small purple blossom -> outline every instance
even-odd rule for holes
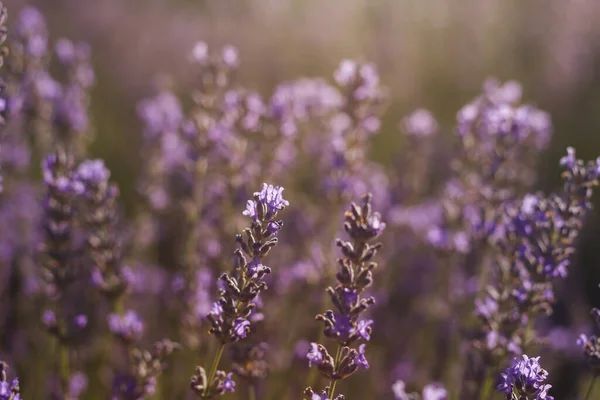
[[[314,342],[313,342],[311,343],[310,344],[310,349],[306,356],[306,357],[309,361],[309,366],[311,367],[314,365],[320,365],[324,359],[324,355],[319,348],[318,344]]]
[[[246,209],[242,214],[256,220],[259,218],[257,207],[265,207],[264,214],[269,217],[275,215],[289,205],[289,202],[283,198],[282,193],[284,189],[283,187],[269,185],[264,182],[261,192],[254,192],[255,200],[248,200]]]
[[[144,325],[138,314],[132,310],[128,310],[122,315],[114,313],[108,316],[108,320],[109,328],[111,332],[127,341],[134,341],[140,338],[143,331]]]
[[[245,339],[248,334],[250,330],[250,321],[247,320],[242,318],[237,318],[234,322],[233,328],[235,337],[238,339]]]

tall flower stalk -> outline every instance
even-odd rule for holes
[[[278,213],[288,206],[289,202],[282,198],[283,188],[265,184],[260,192],[254,192],[254,200],[249,200],[243,214],[251,219],[251,225],[235,237],[239,247],[234,253],[236,259],[235,274],[224,273],[220,278],[223,288],[219,291],[220,296],[206,317],[211,324],[210,333],[219,340],[220,345],[208,375],[203,367],[198,366],[191,382],[191,389],[202,399],[210,399],[220,396],[226,392],[234,392],[235,384],[231,378],[232,373],[227,373],[218,369],[226,344],[245,339],[251,331],[251,323],[249,318],[256,306],[256,296],[268,287],[263,278],[271,272],[270,268],[262,264],[263,259],[278,242],[277,235],[283,225],[282,221],[277,220]]]
[[[327,292],[335,308],[317,316],[316,319],[324,323],[323,333],[325,337],[337,342],[337,349],[334,358],[324,345],[313,342],[307,356],[310,366],[315,366],[319,372],[330,380],[330,384],[326,391],[328,399],[333,399],[338,381],[348,378],[360,368],[367,369],[369,365],[365,353],[365,343],[361,344],[356,348],[352,347],[357,341],[370,341],[373,320],[361,319],[361,315],[375,302],[373,296],[361,297],[362,293],[373,283],[372,271],[378,266],[373,259],[382,244],[371,244],[385,228],[385,223],[381,221],[380,214],[371,210],[371,194],[363,195],[361,206],[353,202],[344,216],[344,229],[352,241],[337,240],[336,244],[341,250],[343,257],[338,259],[339,270],[336,275],[338,283],[336,287],[327,287]],[[313,389],[309,387],[306,391],[306,396],[313,396]]]

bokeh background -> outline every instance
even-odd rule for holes
[[[390,164],[402,143],[397,127],[401,118],[417,108],[430,109],[438,119],[445,135],[451,135],[457,110],[479,92],[483,81],[491,75],[502,80],[513,79],[523,84],[525,100],[550,113],[554,128],[551,145],[540,161],[538,189],[550,191],[560,186],[558,160],[568,144],[576,147],[580,158],[593,160],[600,152],[600,2],[587,0],[299,0],[41,0],[28,2],[5,0],[12,16],[26,3],[39,7],[47,18],[52,39],[63,37],[86,41],[92,45],[97,84],[93,92],[92,107],[96,136],[92,154],[105,160],[121,190],[127,209],[132,213],[136,206],[134,181],[138,170],[141,130],[136,114],[136,103],[151,92],[156,84],[169,80],[176,91],[183,92],[194,75],[188,63],[189,52],[195,42],[201,39],[213,47],[231,43],[240,49],[240,83],[267,96],[280,81],[306,76],[330,76],[340,60],[346,58],[376,62],[384,85],[389,88],[390,102],[381,133],[374,140],[372,158]],[[587,226],[577,261],[567,284],[581,287],[569,301],[580,303],[559,305],[555,318],[561,319],[560,307],[581,310],[579,314],[567,313],[585,323],[590,304],[599,304],[600,254],[597,250],[600,222],[596,213]]]

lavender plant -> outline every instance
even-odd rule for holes
[[[243,214],[251,219],[251,225],[244,230],[244,235],[239,234],[235,237],[239,247],[235,252],[237,276],[225,273],[219,278],[224,284],[219,297],[206,317],[211,323],[210,333],[220,340],[220,345],[208,375],[203,367],[198,366],[191,382],[192,389],[202,400],[218,397],[227,392],[234,392],[235,384],[231,378],[232,374],[217,370],[226,344],[236,342],[247,337],[251,330],[250,316],[256,306],[255,300],[259,293],[268,287],[263,277],[271,272],[270,268],[262,264],[262,260],[278,242],[277,234],[281,230],[283,223],[276,219],[279,212],[289,206],[289,202],[283,198],[282,193],[284,189],[280,187],[274,187],[265,183],[260,193],[255,191],[253,200],[249,200]]]
[[[559,381],[570,375],[588,377],[577,369],[565,374],[558,368],[575,359],[560,335],[548,336],[558,326],[569,337],[577,301],[562,283],[570,272],[600,171],[599,160],[585,164],[570,147],[562,160],[564,187],[555,194],[534,193],[538,158],[548,147],[551,130],[549,114],[521,101],[521,86],[515,82],[486,81],[482,94],[459,110],[453,136],[443,121],[421,107],[400,122],[399,149],[389,149],[394,159],[379,163],[379,133],[387,131],[386,105],[398,99],[383,84],[386,71],[369,62],[342,60],[329,80],[319,77],[272,81],[272,93],[246,80],[248,73],[237,48],[196,43],[189,57],[189,81],[184,68],[175,78],[162,78],[136,108],[141,124],[139,168],[130,179],[93,153],[105,150],[106,134],[93,134],[113,120],[92,118],[91,99],[117,80],[102,69],[100,91],[96,92],[91,45],[54,37],[40,10],[24,6],[9,31],[4,7],[0,6],[0,49],[7,33],[11,52],[1,49],[0,134],[0,172],[3,176],[0,209],[0,350],[23,380],[8,381],[5,364],[0,364],[0,399],[36,398],[89,399],[213,398],[220,397],[278,400],[303,396],[308,400],[340,400],[344,398],[383,398],[436,400],[481,398],[534,399],[570,398]],[[599,347],[597,336],[582,336],[579,341],[593,374],[586,400],[594,397]],[[279,58],[263,65],[274,79]],[[237,246],[232,258],[225,249],[235,234]],[[369,193],[343,213],[345,204],[362,193]],[[316,313],[323,328],[318,332],[309,320]],[[266,181],[282,185],[267,185],[252,195],[251,189]],[[380,285],[371,285],[377,263]],[[535,354],[541,354],[550,373],[541,367]],[[278,215],[287,208],[286,230]],[[190,382],[184,377],[200,361]],[[343,379],[346,396],[337,393]],[[348,381],[360,369],[370,370]],[[349,238],[335,240],[344,230]],[[128,90],[125,100],[138,96]]]
[[[330,287],[326,290],[337,311],[328,310],[323,314],[317,315],[316,319],[324,323],[323,333],[326,337],[338,343],[335,358],[331,356],[325,346],[311,342],[311,348],[307,356],[310,366],[315,366],[321,374],[330,379],[330,385],[327,390],[327,398],[333,398],[338,381],[348,378],[360,368],[366,369],[370,367],[365,355],[366,344],[360,344],[357,349],[350,346],[357,341],[370,341],[373,321],[359,318],[375,301],[373,297],[361,297],[361,293],[373,283],[372,271],[378,266],[372,260],[381,246],[380,244],[370,244],[372,240],[379,236],[386,226],[381,220],[380,214],[371,210],[371,194],[363,196],[362,205],[352,203],[344,218],[344,229],[353,241],[347,242],[338,239],[337,243],[345,257],[338,259],[340,269],[336,276],[338,284],[335,288]],[[312,389],[308,388],[306,394],[313,396]]]

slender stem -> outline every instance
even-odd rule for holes
[[[209,388],[215,376],[219,363],[224,351],[225,345],[221,344],[214,359],[208,379],[207,384]],[[203,399],[207,398],[203,394],[202,399]]]
[[[328,397],[329,399],[333,399],[337,382],[339,380],[335,379],[332,379],[330,387],[329,386]],[[338,346],[335,359],[335,368],[337,369],[341,356],[342,351],[342,347],[339,343]]]
[[[591,397],[590,396],[593,391],[594,386],[597,379],[596,379],[598,375],[595,374],[592,379],[589,386],[585,396],[584,399],[585,400],[591,399]]]
[[[68,334],[66,326],[66,321],[64,308],[62,303],[63,299],[59,298],[56,307],[56,318],[58,322],[58,328],[60,333],[57,339],[58,343],[58,372],[61,394],[64,400],[70,400],[69,391],[70,370],[69,359],[69,347],[67,341],[68,340],[67,336]]]
[[[248,399],[251,400],[256,400],[256,388],[254,384],[252,383],[250,383],[248,389]]]
[[[493,387],[494,381],[492,373],[488,370],[485,375],[485,380],[484,380],[480,394],[480,400],[487,400],[489,397]]]
[[[69,365],[69,348],[66,344],[61,341],[59,344],[59,362],[60,378],[61,390],[64,400],[70,400],[69,391],[70,366]]]

